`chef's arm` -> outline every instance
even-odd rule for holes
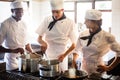
[[[108,66],[108,71],[111,70],[117,66],[120,62],[120,57],[115,57],[111,64]]]
[[[24,51],[24,49],[22,48],[10,49],[8,49],[4,47],[1,45],[0,48],[0,52],[4,52],[13,53],[19,53],[17,52],[23,53]]]
[[[73,54],[72,67],[75,67],[73,68],[77,69],[77,65],[76,62],[79,56],[77,53],[73,53]]]
[[[25,47],[26,50],[32,53],[33,51],[32,46],[31,48],[31,44],[28,43]]]
[[[67,51],[63,54],[59,56],[58,57],[59,61],[61,61],[62,62],[65,57],[69,54],[70,54],[70,53],[75,47],[76,46],[74,42]]]
[[[38,42],[41,44],[44,42],[41,35],[40,37],[39,35],[38,40]]]
[[[64,56],[67,56],[75,47],[75,43],[73,43],[70,47],[64,54]]]
[[[8,49],[2,46],[0,46],[0,52],[12,52],[12,50],[10,49]]]
[[[39,36],[38,38],[38,42],[39,42],[42,53],[46,53],[45,52],[47,48],[47,43],[44,41],[42,36]]]
[[[112,69],[120,63],[120,44],[115,41],[113,43],[112,41],[110,48],[111,46],[111,51],[112,49],[115,53],[116,51],[116,55],[114,59],[110,65],[109,64],[108,69],[111,70]]]
[[[115,57],[111,64],[107,66],[105,65],[98,65],[98,67],[97,71],[100,72],[109,71],[115,68],[120,62],[120,57]]]
[[[100,65],[98,66],[98,70],[101,71],[109,71],[116,67],[120,62],[120,45],[115,41],[113,42],[111,42],[111,46],[110,47],[112,51],[116,52],[116,55],[114,59],[111,64],[107,65],[109,66]],[[118,55],[119,55],[119,56],[118,57]]]

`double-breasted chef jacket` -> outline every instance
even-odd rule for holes
[[[50,17],[46,17],[44,21],[42,23],[38,28],[36,32],[41,36],[45,35],[45,41],[47,42],[48,46],[47,50],[46,51],[47,56],[48,54],[49,59],[57,59],[59,55],[65,52],[67,48],[67,43],[68,45],[69,39],[72,43],[76,43],[76,37],[77,39],[76,32],[77,32],[75,27],[75,23],[71,20],[68,18],[66,18],[62,20],[57,21],[53,27],[52,30],[49,31],[48,26],[53,20],[52,16],[48,16]],[[64,60],[64,61],[59,64],[61,65],[59,65],[61,70],[63,71],[68,69],[68,60],[66,56]]]
[[[79,51],[81,51],[83,56],[83,59],[81,69],[87,72],[88,74],[89,75],[93,73],[97,73],[97,72],[96,70],[98,65],[101,65],[105,63],[103,61],[102,58],[105,54],[107,54],[108,51],[111,50],[115,52],[116,52],[117,56],[120,56],[120,46],[115,39],[115,37],[111,34],[103,30],[102,30],[93,36],[92,41],[90,44],[90,45],[87,46],[88,39],[84,40],[80,39],[81,37],[90,35],[89,32],[89,30],[84,31],[86,32],[81,33],[78,39],[76,48],[75,49],[76,53]]]
[[[9,49],[24,48],[27,43],[27,37],[26,39],[27,33],[27,28],[24,22],[22,21],[15,22],[17,21],[13,18],[11,17],[9,18],[2,23],[1,22],[0,33],[0,42],[1,46],[2,44],[5,40],[5,46],[9,48]],[[4,60],[6,63],[6,69],[8,70],[12,70],[18,68],[18,60],[16,59],[19,55],[16,53],[5,53]]]

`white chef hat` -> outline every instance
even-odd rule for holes
[[[99,11],[94,9],[90,9],[92,10],[87,10],[86,13],[85,17],[86,19],[95,20],[100,20],[102,15],[103,14]]]
[[[50,0],[50,2],[52,10],[59,10],[64,8],[64,0]]]
[[[15,1],[11,3],[11,9],[22,8],[23,8],[23,3],[20,1]]]

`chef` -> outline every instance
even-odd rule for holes
[[[77,32],[75,28],[75,24],[71,19],[67,18],[65,14],[64,15],[63,0],[50,0],[50,2],[52,10],[51,13],[52,11],[52,16],[50,16],[46,17],[39,27],[38,27],[37,31],[36,31],[39,36],[38,38],[38,42],[39,42],[41,46],[41,50],[46,53],[49,59],[59,59],[60,62],[61,60],[60,66],[59,64],[60,70],[60,71],[64,71],[68,69],[68,56],[67,58],[68,53],[72,51],[75,47],[76,37],[76,32]],[[68,49],[67,46],[67,45],[70,39],[71,43],[71,45]]]
[[[102,13],[100,11],[93,9],[89,10],[86,11],[85,20],[85,24],[88,29],[88,30],[81,34],[80,35],[78,39],[77,45],[75,49],[76,53],[79,51],[81,51],[83,56],[83,60],[82,62],[81,69],[87,72],[90,79],[91,80],[101,80],[100,75],[101,77],[101,72],[106,71],[112,70],[114,67],[120,63],[120,58],[117,56],[120,56],[120,46],[113,35],[101,29],[103,28],[101,28],[102,22],[102,17],[101,19]],[[112,51],[116,52],[116,54],[115,58],[112,63],[108,66],[105,65],[102,59],[102,58],[109,50],[113,50]]]
[[[11,3],[11,10],[12,14],[11,17],[10,17],[1,23],[0,32],[0,46],[3,47],[2,44],[5,40],[5,47],[3,48],[4,50],[2,51],[6,50],[4,51],[9,53],[5,53],[4,60],[6,63],[6,69],[9,70],[13,70],[18,68],[18,62],[17,57],[19,56],[18,52],[19,53],[23,54],[26,47],[26,50],[30,51],[28,52],[32,52],[32,50],[30,44],[27,43],[27,38],[26,40],[27,34],[27,27],[23,21],[21,20],[23,15],[23,7],[22,2],[18,1],[15,1]]]

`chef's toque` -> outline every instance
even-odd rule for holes
[[[102,15],[103,14],[99,11],[94,9],[90,9],[92,10],[87,10],[86,12],[85,19],[96,20],[100,20]]]
[[[23,8],[23,3],[20,1],[15,1],[11,3],[11,9],[22,8]]]
[[[64,8],[64,0],[50,0],[50,2],[52,10],[59,10]]]

